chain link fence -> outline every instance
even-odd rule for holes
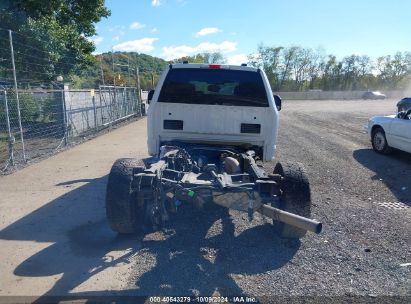
[[[141,92],[135,87],[125,86],[104,85],[89,89],[74,89],[68,84],[53,80],[49,75],[39,75],[41,70],[36,69],[36,65],[45,63],[31,61],[29,56],[35,57],[34,52],[27,53],[23,48],[28,46],[13,40],[13,32],[0,29],[0,173],[4,173],[16,166],[41,156],[49,155],[68,145],[79,142],[84,138],[129,118],[142,116]],[[52,65],[52,61],[46,63]],[[58,76],[53,78],[58,80]]]
[[[25,162],[37,157],[53,153],[63,147],[80,141],[84,138],[129,118],[142,116],[140,100],[136,88],[130,87],[111,87],[103,86],[98,89],[86,90],[70,90],[66,85],[64,90],[19,90],[17,95],[13,89],[4,89],[0,91],[0,169],[4,171],[17,164]]]

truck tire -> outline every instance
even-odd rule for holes
[[[298,215],[306,217],[310,217],[311,211],[311,198],[310,187],[307,176],[303,167],[300,163],[277,163],[274,169],[274,174],[280,174],[283,178],[281,185],[281,193],[279,203],[276,207],[282,210],[297,214]],[[283,238],[298,239],[302,237],[306,234],[305,230],[297,228],[281,222],[273,220],[273,225],[276,232]]]
[[[108,179],[106,194],[106,215],[110,226],[113,231],[123,234],[127,234],[136,232],[140,229],[144,211],[137,205],[136,196],[132,190],[133,168],[138,168],[145,169],[142,160],[130,158],[123,158],[115,161],[111,169]]]

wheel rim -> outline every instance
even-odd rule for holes
[[[386,144],[384,135],[380,132],[378,132],[374,135],[373,144],[374,142],[374,146],[378,151],[382,151],[384,149],[385,145]]]

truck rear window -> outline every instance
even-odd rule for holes
[[[238,106],[263,107],[268,107],[269,105],[266,92],[262,78],[258,72],[223,69],[207,69],[179,68],[170,70],[166,78],[161,90],[158,102],[175,103]]]

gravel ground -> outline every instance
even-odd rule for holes
[[[118,296],[133,295],[245,295],[256,296],[262,301],[290,300],[279,296],[291,297],[295,301],[305,301],[297,296],[313,296],[319,302],[345,301],[394,302],[408,302],[411,295],[410,266],[403,265],[411,262],[410,220],[411,216],[411,155],[397,151],[391,156],[382,156],[373,152],[363,128],[370,116],[394,113],[394,101],[285,101],[281,112],[280,135],[278,146],[278,157],[280,161],[300,162],[305,166],[310,180],[313,200],[312,217],[323,222],[324,228],[320,236],[309,233],[299,241],[282,240],[274,234],[267,219],[257,214],[252,222],[248,222],[246,214],[215,207],[205,211],[199,211],[185,205],[174,215],[167,231],[147,234],[143,239],[139,236],[119,237],[110,231],[105,220],[103,200],[106,176],[63,183],[56,185],[69,187],[66,192],[38,210],[4,228],[0,233],[0,240],[30,240],[53,243],[40,250],[30,250],[17,266],[10,266],[15,276],[28,280],[35,286],[42,276],[49,278],[47,291],[39,295],[87,296],[114,295]],[[93,145],[96,152],[115,144],[115,135],[111,134],[110,144],[102,143],[103,136],[83,145]],[[139,130],[139,151],[144,151],[144,132]],[[54,225],[62,225],[50,236],[46,230]],[[0,277],[0,294],[7,294],[8,287],[2,287]],[[265,167],[269,172],[275,164],[266,163]],[[15,249],[16,254],[26,246],[27,242]],[[71,185],[83,181],[81,186],[70,189]],[[107,170],[108,155],[101,171]],[[63,220],[59,217],[62,211],[67,215]],[[4,263],[13,263],[11,258]],[[7,282],[14,282],[12,276]]]

